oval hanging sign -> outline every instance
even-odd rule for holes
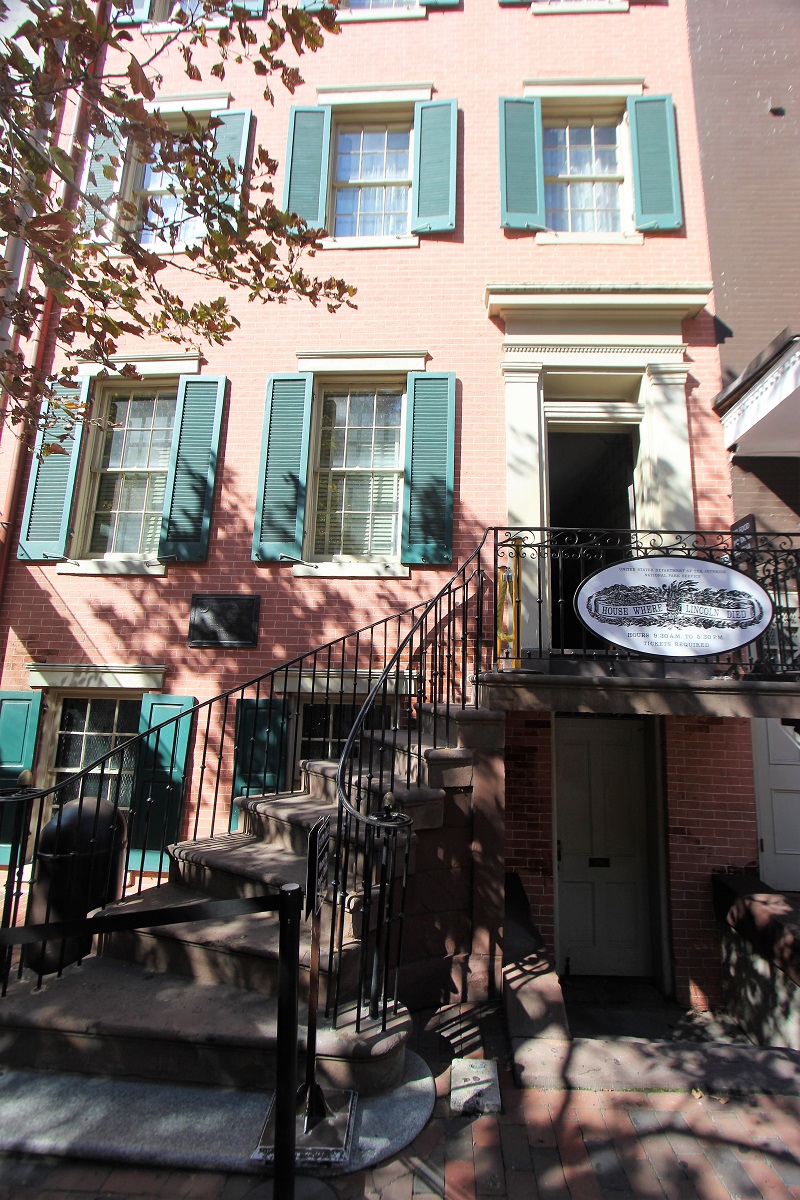
[[[630,560],[604,568],[582,582],[573,602],[582,624],[605,641],[639,653],[669,657],[702,657],[720,654],[748,644],[763,633],[772,620],[773,606],[767,591],[745,574],[719,563],[688,557],[653,556]]]

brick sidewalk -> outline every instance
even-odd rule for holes
[[[502,1022],[496,1006],[450,1008],[421,1023],[414,1048],[426,1058],[436,1076],[439,1099],[432,1119],[413,1144],[394,1159],[368,1171],[330,1181],[340,1200],[413,1200],[434,1196],[455,1200],[497,1197],[520,1200],[623,1200],[626,1196],[642,1200],[724,1200],[729,1197],[800,1200],[800,1098],[757,1096],[730,1098],[688,1093],[617,1093],[597,1091],[517,1090],[510,1074]],[[8,1159],[0,1162],[0,1200],[145,1200],[261,1200],[266,1191],[262,1177],[203,1172],[136,1169],[113,1165]],[[448,1114],[449,1062],[453,1056],[495,1057],[500,1069],[503,1113],[495,1117],[453,1118]]]

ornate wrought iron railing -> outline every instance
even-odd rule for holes
[[[800,533],[737,534],[726,531],[676,531],[543,528],[494,529],[496,661],[501,668],[525,667],[533,662],[590,659],[598,663],[627,660],[634,673],[637,664],[659,656],[623,647],[589,630],[575,612],[575,595],[582,582],[605,568],[638,559],[693,559],[734,569],[760,584],[771,600],[773,616],[767,627],[748,643],[719,653],[669,656],[672,663],[707,664],[710,674],[729,673],[741,678],[800,678],[800,621],[798,617],[798,592],[800,588]],[[713,616],[707,618],[706,627],[714,625]]]

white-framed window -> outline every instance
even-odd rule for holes
[[[202,240],[204,229],[202,218],[186,213],[180,184],[175,174],[163,169],[159,170],[151,163],[134,164],[135,180],[131,189],[138,213],[135,223],[136,239],[143,245],[162,246],[176,244],[191,246]]]
[[[123,697],[100,694],[67,695],[60,698],[55,744],[49,774],[49,785],[57,784],[140,733],[141,695]],[[101,796],[115,801],[123,811],[129,810],[132,799],[136,766],[136,754],[134,748],[112,757],[96,775],[91,775],[84,786],[84,796],[91,797]],[[78,798],[80,788],[77,784],[74,797],[67,791],[60,793],[62,801]]]
[[[616,119],[594,120],[587,118],[552,120],[545,118],[543,130],[546,221],[549,228],[557,232],[582,233],[620,233],[632,220],[631,206],[624,188],[623,162],[620,145],[620,125]]]
[[[399,558],[402,506],[405,386],[357,382],[321,386],[317,394],[318,431],[313,458],[313,525],[310,534],[309,556],[314,560],[332,562],[353,559],[364,561],[393,560]]]
[[[399,11],[418,7],[417,0],[340,0],[339,8],[344,11]]]
[[[85,557],[94,558],[109,555],[155,555],[158,550],[167,477],[176,415],[177,385],[173,383],[160,387],[138,387],[111,391],[104,401],[101,417],[102,435],[96,439],[91,470],[92,478],[89,526],[86,539]]]
[[[411,122],[354,124],[349,122],[337,126],[335,133],[335,155],[332,184],[332,211],[330,221],[334,237],[389,237],[404,236],[409,233],[413,151]]]
[[[417,246],[419,236],[452,231],[455,227],[456,146],[457,106],[454,100],[431,100],[432,85],[387,86],[383,89],[328,89],[319,93],[328,103],[291,108],[282,206],[329,235],[322,243],[324,249]]]

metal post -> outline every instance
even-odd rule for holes
[[[286,884],[281,889],[279,900],[280,933],[279,938],[279,974],[276,1079],[275,1097],[274,1194],[282,1200],[294,1200],[295,1192],[296,1103],[297,1083],[299,937],[303,891],[299,884]]]

